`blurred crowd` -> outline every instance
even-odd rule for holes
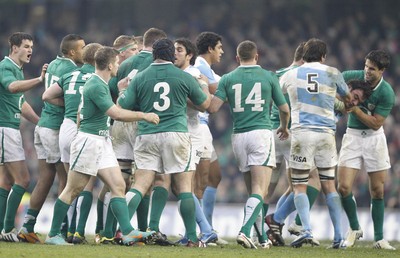
[[[293,0],[271,1],[258,0],[194,1],[173,0],[167,1],[138,1],[116,0],[112,1],[66,0],[26,0],[8,1],[0,1],[0,50],[2,57],[8,54],[7,38],[12,32],[23,31],[31,33],[35,38],[32,62],[24,67],[26,79],[38,76],[42,64],[56,58],[60,41],[67,33],[75,33],[85,37],[86,43],[95,42],[111,46],[113,41],[120,34],[140,35],[150,27],[157,27],[166,31],[170,38],[186,37],[193,40],[201,31],[212,31],[222,35],[224,53],[221,63],[213,68],[220,76],[236,68],[235,51],[237,44],[246,39],[252,40],[259,46],[260,64],[263,68],[274,71],[291,63],[295,47],[301,42],[315,36],[327,42],[329,49],[326,63],[342,70],[364,69],[364,58],[369,51],[375,49],[385,49],[391,54],[392,62],[384,77],[392,86],[397,96],[396,105],[384,126],[390,152],[392,167],[388,176],[385,199],[387,207],[400,208],[400,113],[399,106],[400,88],[397,84],[400,78],[400,36],[397,26],[400,22],[400,18],[397,12],[400,8],[400,2],[394,0],[380,1],[369,1],[343,0],[331,1]],[[224,107],[220,112],[212,116],[211,126],[223,174],[217,197],[219,202],[244,202],[247,194],[244,183],[235,163],[230,144],[231,124],[228,107]],[[21,128],[23,133],[28,164],[32,177],[31,189],[33,188],[38,172],[36,156],[33,145],[33,125],[23,121]],[[354,191],[359,206],[369,206],[368,176],[362,171],[358,176]],[[41,94],[45,88],[41,87],[27,93],[26,98],[38,114],[42,107]],[[338,150],[346,127],[346,116],[338,122],[337,137]],[[275,194],[275,201],[287,187],[286,175],[281,175],[281,182]],[[52,195],[56,196],[56,187]]]

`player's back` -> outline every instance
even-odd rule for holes
[[[57,56],[57,58],[50,63],[46,71],[45,78],[45,89],[49,88],[52,84],[56,82],[65,74],[71,72],[77,68],[77,66],[71,59]],[[38,125],[42,127],[46,127],[52,129],[59,129],[63,119],[64,115],[64,107],[58,106],[45,102]]]
[[[281,83],[284,89],[288,92],[291,105],[292,123],[291,128],[293,129],[306,127],[315,130],[336,130],[334,111],[334,101],[337,93],[343,96],[349,91],[341,74],[336,68],[325,65],[318,62],[312,62],[303,64],[303,65],[284,74],[281,79]]]
[[[137,74],[130,84],[127,91],[134,90],[137,104],[142,112],[154,112],[158,114],[160,118],[160,123],[156,125],[140,121],[138,134],[164,132],[187,132],[187,119],[186,114],[187,98],[190,97],[195,105],[201,104],[205,100],[206,96],[201,90],[195,79],[189,74],[176,67],[171,63],[153,63],[145,70]]]

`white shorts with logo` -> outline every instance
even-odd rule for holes
[[[337,162],[337,154],[335,138],[334,132],[321,132],[311,131],[308,129],[296,129],[292,130],[291,147],[289,165],[292,168],[302,170],[307,170],[313,168],[314,164],[318,168],[330,168],[336,166]]]
[[[233,152],[237,161],[240,172],[246,172],[250,171],[250,166],[265,166],[274,167],[276,166],[275,157],[275,148],[272,134],[272,130],[263,129],[241,133],[237,133],[232,135],[232,140]]]
[[[189,133],[175,132],[162,132],[164,133],[159,133],[137,136],[135,146],[135,162],[138,169],[152,170],[158,173],[162,173],[169,174],[195,170],[195,165],[191,158],[191,142]]]
[[[203,154],[204,148],[202,133],[201,128],[199,125],[193,126],[189,126],[189,123],[188,125],[188,130],[190,134],[190,138],[192,146],[192,161],[197,165],[199,162]]]
[[[211,162],[217,160],[217,155],[215,149],[213,145],[213,137],[210,130],[208,125],[206,124],[199,124],[199,129],[202,133],[204,148],[204,150],[201,157],[203,159],[210,159]]]
[[[111,131],[112,141],[113,148],[117,159],[126,160],[134,160],[134,150],[135,142],[137,131],[137,122],[128,122],[114,121],[113,127]]]
[[[70,159],[70,150],[71,144],[77,133],[77,124],[72,120],[68,118],[64,118],[63,123],[61,124],[59,136],[59,144],[61,155],[61,161],[64,163],[69,163]]]
[[[391,167],[386,138],[382,127],[376,131],[370,129],[364,130],[348,128],[347,129],[342,140],[342,146],[340,152],[338,165],[344,167],[359,169],[364,165],[366,172],[374,172],[388,169]]]
[[[19,130],[17,129],[5,127],[0,127],[0,165],[6,162],[13,162],[18,161],[25,160],[25,154],[23,146],[21,134]]]
[[[72,170],[85,174],[96,176],[99,170],[112,167],[118,167],[118,163],[113,150],[111,141],[110,137],[100,136],[92,134],[82,132],[78,132],[75,138],[71,144],[71,151],[70,166]]]
[[[48,163],[56,163],[60,161],[61,157],[59,142],[59,130],[56,130],[38,126],[36,126],[34,133],[34,144],[38,159],[44,159]]]

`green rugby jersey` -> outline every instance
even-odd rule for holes
[[[285,99],[281,90],[277,76],[273,73],[263,69],[258,65],[248,65],[244,66],[240,66],[231,72],[223,76],[220,81],[215,96],[224,101],[227,99],[230,106],[231,113],[233,118],[233,133],[240,133],[260,129],[272,129],[270,118],[270,107],[272,99],[278,106],[286,103]]]
[[[100,77],[96,74],[93,74],[90,79],[87,80],[83,87],[81,108],[80,113],[80,124],[79,131],[91,134],[102,136],[108,136],[109,134],[110,118],[105,113],[108,109],[114,105],[113,100],[112,102],[110,91],[107,83]]]
[[[390,113],[395,103],[395,95],[391,85],[382,78],[378,85],[373,89],[373,93],[368,99],[359,105],[360,109],[365,113],[370,115],[378,114],[386,118]],[[362,70],[343,71],[343,76],[346,82],[355,79],[360,80],[364,80],[364,71]],[[353,113],[349,113],[348,121],[347,126],[354,129],[371,129],[361,122]]]
[[[0,127],[7,127],[17,129],[19,129],[20,124],[21,108],[24,101],[23,94],[22,92],[15,93],[11,93],[8,88],[12,82],[20,80],[24,80],[23,69],[18,65],[10,58],[6,56],[0,63]]]
[[[279,128],[280,124],[280,116],[279,109],[274,102],[271,109],[271,114],[270,118],[272,125],[272,129],[276,129]],[[277,77],[279,78],[288,71],[298,67],[298,65],[293,65],[291,66],[277,70],[276,73]],[[286,94],[284,94],[285,99],[290,109],[290,103],[289,96],[286,92]],[[289,123],[288,128],[290,128],[291,122],[290,120]]]
[[[84,64],[82,67],[76,70],[61,77],[59,81],[57,82],[63,90],[64,95],[65,109],[65,113],[64,117],[73,120],[76,124],[77,117],[77,113],[78,109],[81,99],[81,93],[83,89],[83,86],[85,83],[92,75],[95,71],[95,67],[89,64]]]
[[[153,61],[152,52],[147,51],[143,50],[136,55],[130,57],[122,62],[118,69],[117,76],[110,79],[109,83],[111,94],[114,98],[118,98],[118,89],[117,85],[120,80],[128,77],[131,79],[139,72],[140,72],[147,68]]]
[[[153,112],[159,115],[160,119],[160,123],[156,125],[143,121],[139,121],[138,126],[138,135],[149,134],[164,132],[188,132],[186,111],[188,98],[196,105],[200,105],[206,100],[207,96],[201,89],[198,82],[189,74],[176,67],[170,62],[166,63],[153,63],[146,69],[136,75],[129,85],[126,91],[119,99],[119,103],[124,109],[135,110],[137,106],[140,111],[147,113]]]
[[[57,56],[57,58],[50,63],[47,69],[45,76],[45,85],[46,89],[50,87],[53,83],[59,81],[60,77],[67,73],[71,72],[77,68],[77,66],[71,59]],[[38,124],[39,126],[57,130],[59,129],[64,117],[64,107],[58,106],[45,102],[42,111],[40,119]]]

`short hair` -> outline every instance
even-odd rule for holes
[[[143,37],[143,43],[144,47],[151,47],[156,41],[160,39],[167,38],[167,34],[162,30],[155,28],[149,28],[145,33]]]
[[[304,46],[306,42],[301,42],[298,46],[295,51],[294,57],[294,61],[299,61],[303,58],[304,50]]]
[[[369,60],[377,66],[379,70],[382,70],[388,68],[390,64],[390,57],[388,53],[386,51],[382,50],[371,50],[373,51],[369,52],[365,58],[365,60]]]
[[[69,51],[74,49],[75,47],[75,43],[80,40],[84,40],[83,39],[80,35],[74,34],[67,34],[62,40],[60,44],[60,52],[62,55],[66,55],[70,52]]]
[[[13,46],[17,46],[17,47],[21,46],[23,40],[26,40],[33,41],[33,37],[29,34],[24,32],[15,32],[10,36],[8,40],[10,49],[11,52]]]
[[[174,62],[175,60],[175,48],[173,42],[169,39],[165,38],[157,41],[153,44],[153,58],[154,60],[159,59],[167,61]]]
[[[327,52],[327,47],[326,43],[319,39],[313,38],[307,41],[304,46],[304,50],[303,59],[306,62],[319,62],[323,59],[322,58],[326,56]]]
[[[240,60],[243,61],[248,61],[254,59],[257,53],[257,47],[255,43],[251,41],[247,40],[245,40],[238,45],[237,50],[237,54]]]
[[[363,80],[351,80],[347,82],[347,84],[350,88],[351,86],[351,91],[354,90],[359,89],[363,91],[364,99],[366,99],[370,97],[373,92],[370,83]]]
[[[119,52],[115,49],[114,48],[105,46],[98,49],[95,54],[95,63],[96,69],[101,70],[105,70],[107,69],[109,64],[115,62],[116,57],[118,56]]]
[[[192,58],[190,60],[190,65],[194,65],[195,63],[195,61],[198,55],[198,52],[196,47],[193,42],[186,38],[179,38],[175,40],[175,44],[176,43],[180,44],[185,47],[187,54],[187,55],[192,54]]]
[[[132,44],[137,44],[137,42],[134,37],[135,36],[124,35],[120,35],[115,39],[113,43],[113,47],[117,49],[120,52],[127,49],[125,49],[123,48],[127,47]]]
[[[95,66],[95,54],[98,49],[102,47],[102,45],[98,43],[90,43],[83,48],[83,55],[82,53],[84,63],[90,64],[94,66]]]
[[[222,42],[222,36],[219,35],[213,32],[203,32],[199,34],[196,40],[196,44],[198,51],[199,55],[201,55],[207,53],[209,47],[211,47],[213,50],[218,43],[218,42]]]

